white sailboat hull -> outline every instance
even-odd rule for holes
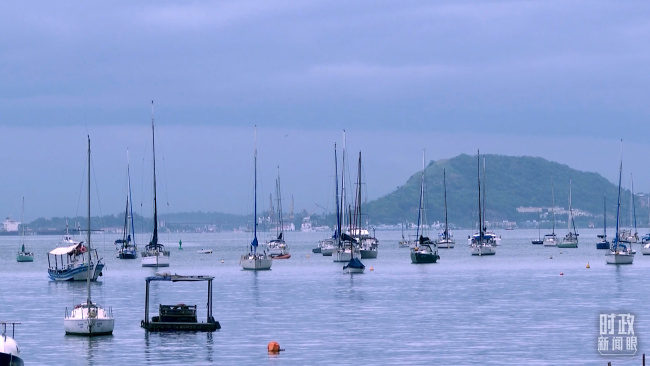
[[[332,253],[333,261],[336,262],[349,262],[352,258],[351,253],[349,248],[348,248],[344,250],[338,250]],[[355,247],[354,252],[354,257],[359,258],[361,258],[361,253],[359,249]]]
[[[267,270],[271,269],[272,263],[272,259],[268,257],[263,256],[243,255],[240,260],[240,264],[244,270]]]
[[[472,255],[480,256],[491,255],[495,255],[496,253],[496,247],[495,247],[491,245],[473,245],[470,247],[470,251]]]
[[[91,336],[98,335],[107,335],[112,334],[114,327],[114,320],[109,311],[99,305],[95,307],[91,307],[90,315],[86,304],[76,305],[70,315],[64,318],[64,327],[66,334],[75,335]]]
[[[439,240],[437,243],[437,248],[441,248],[448,249],[454,248],[455,244],[455,241],[453,240],[446,240],[442,239],[444,240]]]
[[[557,241],[553,239],[554,240],[550,240],[544,240],[543,245],[549,247],[556,247],[557,245]]]
[[[609,264],[632,264],[634,259],[634,255],[633,253],[625,252],[618,252],[618,255],[617,253],[611,251],[606,254],[606,263]]]
[[[160,252],[156,254],[150,255],[145,252],[142,255],[141,259],[142,267],[168,267],[170,264],[170,259],[168,254],[166,255]]]

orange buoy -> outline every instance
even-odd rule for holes
[[[308,254],[305,256],[308,258],[310,258],[310,255]]]
[[[370,270],[370,271],[374,271],[374,269],[371,265]]]
[[[589,261],[586,266],[587,270],[588,269],[590,268]]]
[[[279,343],[275,341],[271,341],[270,343],[269,341],[267,348],[269,353],[277,354],[278,353],[281,351]]]

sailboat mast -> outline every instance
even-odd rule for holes
[[[423,209],[424,189],[424,185],[425,163],[425,151],[423,148],[423,167],[421,175],[420,196],[419,202],[418,215],[416,234],[416,240],[420,241],[419,240],[420,234],[420,228],[421,222],[423,219]]]
[[[133,242],[134,247],[136,243],[135,238],[135,232],[133,210],[133,204],[131,191],[130,172],[130,165],[129,152],[127,148],[127,178],[128,184],[127,182],[128,196],[128,205],[127,209],[129,210],[128,213],[130,217],[131,233],[131,239]]]
[[[603,193],[603,240],[607,240],[607,195]]]
[[[253,250],[253,254],[256,255],[256,249],[258,244],[257,237],[256,232],[257,234],[257,130],[255,125],[255,137],[254,160],[254,226],[253,224],[254,232],[254,238],[252,244]]]
[[[552,191],[552,207],[551,207],[553,218],[552,233],[554,237],[555,235],[555,231],[554,233],[555,227],[555,220],[554,201],[554,183],[553,178],[551,175]]]
[[[478,189],[478,203],[479,211],[478,209],[479,215],[479,238],[481,244],[483,241],[483,220],[482,216],[481,197],[481,189],[480,168],[480,151],[477,151],[477,167]]]
[[[355,220],[354,228],[353,232],[357,232],[357,238],[361,239],[361,202],[362,198],[361,193],[361,151],[359,152],[358,167],[357,192],[356,194],[355,205],[354,222]],[[351,240],[350,247],[350,256],[352,260],[354,253],[354,245]]]
[[[336,144],[335,142],[334,146],[335,148],[334,152],[335,162],[335,196],[336,214],[337,222],[336,235],[337,243],[340,243],[341,239],[341,211],[339,205],[339,201],[338,178],[337,154]]]
[[[567,223],[569,232],[571,232],[571,223],[573,220],[573,213],[571,210],[571,179],[569,179],[569,218]]]
[[[21,218],[22,234],[21,243],[23,247],[21,250],[24,252],[24,236],[25,232],[24,215],[24,195],[22,198],[22,205]]]
[[[635,238],[637,237],[637,233],[636,216],[635,201],[634,196],[633,179],[633,175],[632,173],[630,174],[631,178],[631,201],[633,217],[634,230],[634,234],[633,234]]]
[[[283,233],[283,223],[281,199],[281,187],[280,180],[279,165],[277,168],[278,172],[277,183],[276,181],[277,199],[278,223],[278,230],[279,232],[276,237],[280,237],[278,236]]]
[[[151,114],[152,138],[153,160],[153,191],[154,225],[153,236],[150,244],[157,245],[158,243],[158,229],[157,206],[157,200],[156,177],[156,170],[155,147],[155,140],[154,117],[154,105],[152,99]]]
[[[485,197],[487,192],[487,188],[486,187],[485,182],[487,179],[485,176],[485,158],[483,158],[483,229],[487,230],[487,226],[485,224],[485,213],[486,209],[485,204]]]
[[[345,168],[346,146],[346,137],[345,130],[343,130],[343,140],[342,159],[341,194],[341,211],[343,218],[342,226],[346,226],[346,212],[345,179]],[[350,220],[348,218],[348,226]]]
[[[620,215],[621,193],[622,168],[622,139],[621,141],[621,157],[619,169],[619,175],[618,196],[617,205],[616,224],[616,228],[615,237],[614,241],[615,251],[617,251],[619,238],[619,229]]]
[[[90,304],[91,302],[91,290],[90,285],[91,271],[94,271],[94,266],[92,266],[91,237],[91,227],[90,194],[90,178],[91,160],[90,139],[88,135],[88,174],[87,178],[88,182],[87,193],[87,243],[88,251],[87,249],[88,258],[87,281],[87,303]]]
[[[444,238],[445,240],[449,239],[448,223],[447,208],[447,203],[446,182],[446,169],[443,169],[443,176],[444,196],[444,200],[445,220],[445,225]]]

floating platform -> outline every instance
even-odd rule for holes
[[[214,320],[212,313],[212,281],[215,277],[207,276],[185,276],[166,274],[146,277],[145,319],[141,321],[141,327],[149,331],[214,331],[221,328],[219,322]],[[178,304],[174,305],[159,305],[159,315],[149,319],[149,285],[151,281],[191,282],[204,281],[208,283],[207,317],[205,322],[199,322],[197,316],[197,305]]]

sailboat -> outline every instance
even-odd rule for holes
[[[22,229],[21,236],[21,251],[19,252],[18,253],[16,258],[17,262],[33,262],[34,258],[34,254],[33,252],[29,252],[25,250],[24,235],[25,235],[24,212],[24,198],[23,196],[22,202],[22,206],[21,225]]]
[[[319,244],[320,251],[323,256],[332,256],[332,253],[338,248],[340,240],[341,234],[341,220],[339,202],[338,177],[337,150],[335,142],[334,147],[334,154],[335,162],[334,166],[335,170],[335,196],[336,218],[337,222],[336,223],[335,230],[332,236],[328,238],[321,240]]]
[[[351,231],[354,232],[360,230],[361,214],[361,202],[362,198],[361,193],[361,152],[359,152],[358,169],[357,189],[355,201],[354,221],[352,225],[353,230]],[[351,250],[350,253],[351,257],[349,261],[342,269],[348,273],[363,273],[365,269],[365,265],[360,261],[360,256],[354,257],[354,249],[353,251],[354,242],[353,240],[349,241]]]
[[[241,256],[240,263],[243,269],[248,270],[267,270],[271,269],[272,263],[272,259],[267,255],[265,251],[262,254],[257,252],[258,245],[257,232],[257,134],[255,129],[255,139],[254,162],[254,204],[253,227],[253,239],[250,245],[248,253]]]
[[[557,248],[578,248],[578,234],[576,230],[572,212],[572,192],[571,188],[572,186],[572,182],[570,178],[569,201],[569,207],[568,228],[568,232],[561,242],[557,244]]]
[[[96,303],[93,303],[91,299],[91,276],[90,271],[87,271],[87,297],[86,302],[75,305],[69,313],[66,307],[64,322],[65,334],[90,336],[105,335],[112,334],[114,327],[114,321],[111,308],[107,309]],[[87,231],[86,244],[89,252],[91,248],[90,207],[90,172],[91,168],[90,153],[90,139],[88,136],[88,192],[87,199],[88,205],[87,218]]]
[[[620,230],[620,217],[621,195],[622,164],[622,140],[621,142],[621,160],[619,170],[619,179],[616,224],[616,233],[610,249],[605,256],[607,264],[632,264],[634,259],[635,252],[631,250],[631,243],[621,240]],[[630,244],[630,248],[626,247]]]
[[[342,164],[341,195],[341,199],[340,214],[342,218],[341,221],[341,229],[347,224],[348,227],[345,233],[341,231],[340,236],[340,240],[337,241],[337,249],[332,253],[333,261],[336,262],[348,262],[355,256],[360,259],[361,255],[358,245],[358,240],[353,236],[352,217],[352,207],[346,207],[345,180],[346,144],[345,131],[344,129],[343,134]],[[347,223],[345,222],[347,216]]]
[[[115,240],[115,245],[118,246],[116,256],[120,259],[135,259],[137,256],[137,246],[135,242],[135,238],[132,205],[130,179],[130,172],[128,154],[128,149],[127,152],[127,191],[125,215],[122,238]]]
[[[277,213],[276,237],[267,242],[267,249],[270,256],[274,259],[287,259],[291,257],[289,253],[289,248],[286,244],[283,231],[284,228],[282,216],[283,215],[282,211],[281,194],[280,180],[279,167],[278,168],[278,176],[276,180]]]
[[[152,238],[149,243],[145,247],[144,251],[141,253],[142,257],[141,262],[143,267],[168,267],[170,263],[170,252],[166,250],[164,246],[158,242],[158,230],[157,207],[156,172],[155,145],[155,136],[153,112],[153,100],[152,102],[152,116],[151,120],[152,132],[153,164],[153,208],[154,212],[153,223],[153,233]]]
[[[478,183],[478,201],[479,223],[479,231],[470,238],[470,251],[472,255],[482,256],[489,255],[496,255],[497,238],[494,233],[488,233],[485,226],[485,219],[484,208],[481,207],[481,202],[485,197],[485,186],[484,189],[483,196],[481,196],[480,162],[480,151],[477,155]],[[486,206],[484,202],[482,206]]]
[[[552,194],[552,204],[551,208],[552,214],[552,233],[550,234],[545,234],[543,241],[544,246],[552,247],[556,247],[557,245],[557,237],[555,233],[555,226],[556,218],[555,220],[554,199],[554,183],[552,178],[551,176]]]
[[[409,248],[410,244],[409,240],[404,236],[404,224],[402,221],[401,226],[401,231],[402,241],[401,239],[398,243],[398,247],[401,248]]]
[[[425,191],[425,153],[423,149],[423,167],[421,175],[421,180],[417,225],[416,233],[417,241],[414,247],[410,249],[411,262],[414,264],[429,263],[435,263],[441,257],[439,257],[436,244],[427,236],[424,233],[424,227],[429,227],[426,218],[426,211],[425,206],[426,202]]]
[[[608,240],[607,242],[606,223],[606,197],[607,196],[603,195],[604,201],[604,211],[603,230],[603,234],[600,234],[596,236],[600,239],[596,246],[597,249],[610,249],[610,244]]]
[[[631,173],[631,179],[630,210],[630,229],[622,229],[620,234],[622,239],[628,242],[635,243],[639,240],[638,235],[636,224],[636,215],[634,195],[633,181],[633,177]]]
[[[443,169],[443,175],[444,197],[444,204],[445,224],[444,231],[439,234],[439,238],[437,242],[437,248],[454,248],[455,244],[455,241],[449,229],[448,221],[447,208],[447,204],[446,181],[446,169]]]
[[[20,356],[21,351],[19,349],[17,344],[15,340],[15,325],[22,323],[14,322],[0,322],[0,326],[3,328],[0,334],[0,365],[15,366],[23,366],[24,362]],[[10,336],[7,335],[7,325],[12,325],[12,335]]]
[[[538,230],[538,239],[532,241],[532,244],[538,245],[543,244],[543,240],[541,238],[541,232],[540,219],[541,217],[539,211],[538,214],[538,218],[537,222]]]

